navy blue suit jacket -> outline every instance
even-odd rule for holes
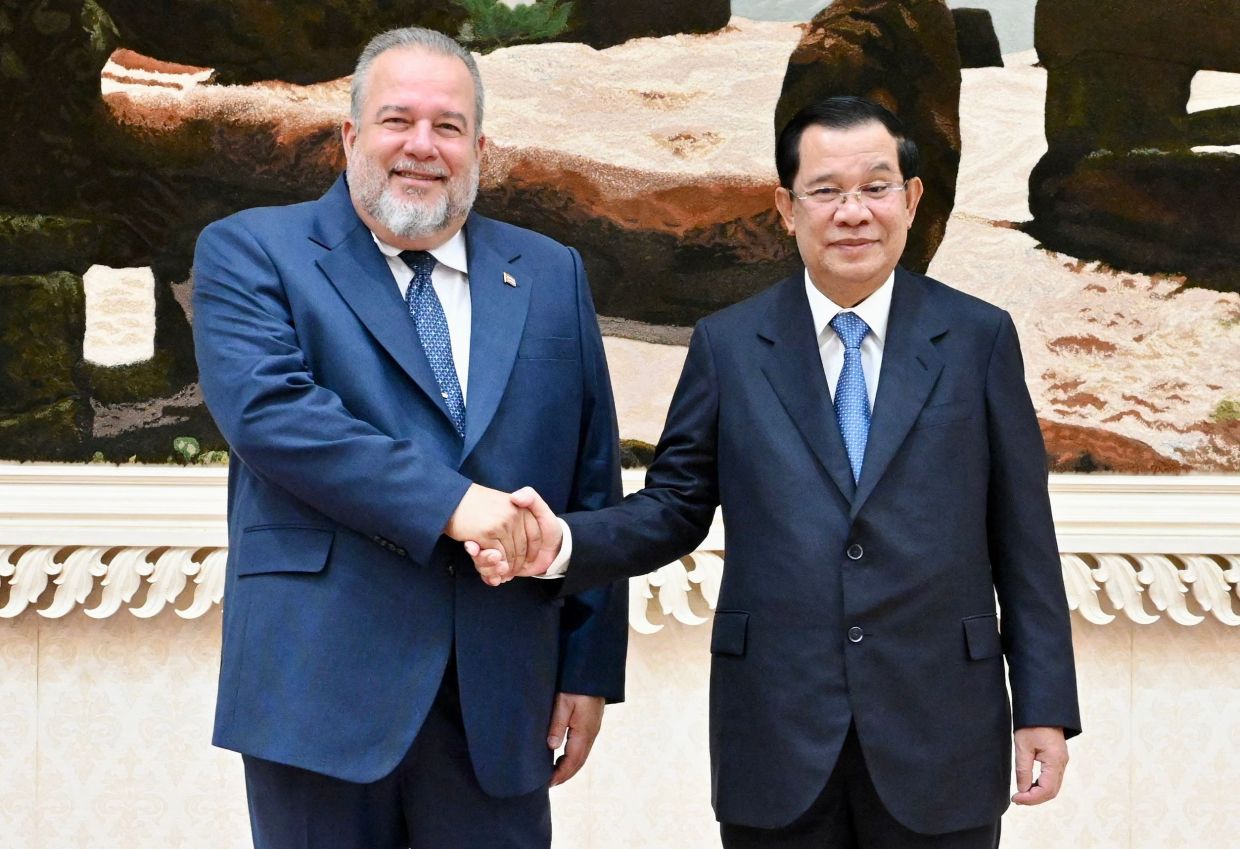
[[[627,628],[625,588],[606,587],[566,599],[556,597],[557,582],[517,581],[498,589],[482,584],[460,545],[440,533],[471,482],[507,491],[530,484],[559,510],[591,510],[618,500],[620,492],[616,420],[601,341],[582,264],[576,252],[530,231],[471,214],[465,226],[472,307],[472,330],[465,438],[457,436],[389,268],[351,203],[343,177],[319,201],[286,207],[249,210],[210,225],[199,238],[194,269],[194,338],[204,397],[232,450],[228,494],[229,552],[224,603],[223,646],[214,742],[226,748],[356,782],[376,781],[396,767],[420,729],[455,645],[463,716],[475,771],[484,790],[503,797],[530,792],[550,779],[551,757],[545,741],[555,691],[622,698]]]
[[[1007,313],[928,278],[898,268],[877,394],[861,478],[855,486],[829,395],[801,274],[702,321],[696,328],[645,489],[611,509],[567,517],[574,539],[565,592],[657,567],[691,551],[705,536],[717,505],[721,504],[728,551],[713,632],[710,706],[713,801],[720,821],[769,828],[787,825],[808,808],[825,784],[850,723],[854,721],[867,764],[886,808],[904,825],[921,833],[943,833],[992,823],[1008,804],[1012,725],[1079,727],[1070,626],[1046,485],[1045,451],[1023,374],[1016,332]],[[1010,669],[1011,708],[1005,687],[1004,656]]]

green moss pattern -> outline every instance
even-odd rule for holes
[[[85,323],[82,278],[67,271],[40,275],[0,276],[0,415],[25,413],[48,404],[80,396],[76,370],[81,358]]]

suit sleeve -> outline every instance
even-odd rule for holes
[[[570,248],[574,268],[583,365],[583,404],[579,450],[567,511],[595,511],[616,503],[621,497],[618,426],[605,354],[587,279],[579,254]],[[627,620],[627,582],[619,581],[566,597],[561,619],[560,650],[557,691],[605,697],[609,703],[623,701],[628,629]]]
[[[564,516],[573,536],[573,555],[566,572],[564,592],[571,592],[621,578],[645,574],[693,551],[708,533],[719,500],[717,474],[719,387],[708,331],[700,324],[692,337],[683,371],[672,399],[665,427],[647,476],[645,488],[606,510]]]
[[[194,261],[194,340],[202,390],[206,403],[238,461],[328,518],[370,537],[383,537],[406,549],[414,560],[426,564],[447,520],[472,482],[421,450],[414,440],[393,438],[351,415],[337,394],[317,384],[307,366],[282,281],[281,273],[258,240],[235,217],[210,225],[199,238]]]
[[[1001,612],[1002,639],[1009,668],[1014,727],[1047,726],[1062,727],[1068,737],[1081,733],[1070,620],[1048,493],[1045,448],[1024,376],[1020,349],[1014,324],[1005,312],[996,337],[987,372],[986,396],[990,459],[987,532],[995,586]]]

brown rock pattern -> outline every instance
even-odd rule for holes
[[[1144,442],[1100,429],[1039,420],[1046,447],[1048,467],[1051,472],[1086,472],[1105,471],[1143,474],[1158,473],[1173,473],[1189,471],[1188,466],[1160,454]]]
[[[1048,74],[1045,123],[1048,151],[1030,177],[1031,233],[1052,248],[1143,272],[1185,272],[1194,284],[1240,292],[1240,206],[1235,199],[1240,180],[1240,160],[1232,154],[1193,152],[1192,147],[1240,143],[1240,106],[1187,113],[1192,79],[1199,69],[1240,72],[1240,19],[1233,0],[1179,0],[1172,4],[1151,4],[1138,0],[1081,3],[1070,0],[1038,0],[1035,45]]]
[[[4,179],[0,181],[0,206],[27,212],[64,212],[99,190],[105,169],[91,141],[105,117],[99,94],[99,72],[116,44],[116,32],[106,14],[91,0],[36,0],[23,3],[5,3],[0,16],[0,112],[5,130],[0,136],[0,160],[4,165]]]
[[[452,0],[232,0],[169,0],[154,6],[146,0],[100,0],[119,30],[121,43],[141,53],[173,61],[215,68],[221,81],[232,83],[277,79],[306,84],[351,74],[358,52],[378,32],[398,26],[422,25],[454,35],[465,20],[465,11]]]
[[[953,206],[960,155],[959,106],[961,60],[956,45],[956,33],[952,15],[943,0],[836,0],[805,26],[805,34],[789,60],[775,117],[775,133],[801,108],[815,100],[832,95],[853,94],[871,97],[899,115],[911,137],[918,142],[921,150],[921,177],[927,188],[901,262],[907,267],[924,272],[941,241]]]
[[[1078,336],[1061,337],[1051,340],[1047,344],[1048,348],[1058,353],[1080,353],[1110,355],[1116,352],[1117,346],[1113,343],[1091,335]]]
[[[493,101],[480,207],[580,246],[602,311],[678,324],[765,287],[782,270],[796,265],[795,249],[768,217],[773,184],[768,117],[802,28],[739,20],[711,36],[634,41],[600,53],[569,43],[496,51],[481,60]],[[0,217],[0,274],[44,279],[61,270],[79,276],[89,263],[154,266],[157,282],[157,356],[148,362],[116,368],[89,367],[67,349],[81,335],[38,330],[60,365],[45,370],[60,389],[0,410],[0,457],[76,459],[102,449],[110,459],[166,459],[174,436],[195,436],[206,450],[221,444],[196,394],[184,315],[190,252],[199,226],[243,206],[313,198],[342,166],[336,132],[348,98],[346,80],[301,87],[277,81],[233,88],[200,83],[202,70],[122,52],[104,76],[102,125],[85,123],[71,140],[88,158],[17,162],[43,176],[52,165],[88,178],[45,182],[53,206],[36,210],[11,205]],[[1090,262],[1038,251],[1026,235],[988,223],[1025,218],[1025,179],[1041,138],[1041,88],[1046,74],[1026,64],[966,77],[967,163],[957,215],[936,260],[938,276],[1012,310],[1020,325],[1036,401],[1046,417],[1049,454],[1059,470],[1235,470],[1240,456],[1240,423],[1211,415],[1235,397],[1226,364],[1234,361],[1235,296],[1179,288],[1185,278],[1117,274]],[[679,355],[609,338],[609,350],[628,343],[642,348],[613,373],[621,386],[648,392],[651,360],[675,373]],[[683,346],[685,328],[605,318],[611,333]],[[1189,116],[1201,139],[1228,140],[1227,109]],[[38,122],[38,105],[2,100],[0,109]],[[6,163],[0,193],[20,188],[18,169]],[[30,8],[61,10],[74,6],[64,0],[36,0]],[[31,22],[20,2],[3,22]],[[20,58],[47,76],[36,52]],[[79,38],[73,17],[62,38]],[[1133,200],[1125,184],[1118,214]],[[1210,175],[1188,184],[1204,192]],[[1156,187],[1174,197],[1175,180]]]
[[[575,246],[582,254],[594,291],[596,309],[602,314],[664,325],[690,325],[703,316],[755,293],[800,266],[794,243],[784,234],[772,204],[773,188],[763,183],[684,178],[639,196],[619,197],[605,189],[608,184],[632,181],[624,169],[568,155],[534,151],[505,150],[493,145],[485,168],[478,206],[481,211],[536,230]]]
[[[1025,229],[1053,249],[1102,260],[1118,268],[1147,272],[1183,272],[1191,284],[1227,291],[1240,291],[1240,204],[1235,201],[1240,184],[1240,157],[1222,153],[1196,153],[1190,149],[1160,150],[1145,147],[1129,151],[1104,149],[1078,156],[1063,150],[1049,152],[1038,164],[1030,177],[1030,209],[1035,218]]]
[[[1184,147],[1186,107],[1191,79],[1198,69],[1240,72],[1240,18],[1233,0],[1181,0],[1156,5],[1138,0],[1100,0],[1086,4],[1070,0],[1038,0],[1035,23],[1035,42],[1039,59],[1047,71],[1046,135],[1051,150],[1130,150],[1145,146]],[[1203,139],[1195,144],[1213,143]]]
[[[453,0],[215,0],[172,0],[154,8],[145,0],[102,0],[117,27],[123,44],[141,53],[214,68],[223,82],[236,83],[275,79],[304,84],[332,79],[349,74],[362,47],[376,33],[396,27],[415,25],[432,28],[455,37],[469,18],[464,8]],[[730,15],[730,0],[700,0],[673,4],[663,0],[573,0],[567,30],[557,40],[583,42],[599,50],[634,38],[715,31],[727,25]]]
[[[731,105],[725,97],[706,107],[707,93],[664,83],[640,88],[606,79],[577,80],[584,90],[579,99],[616,98],[634,112],[601,149],[570,134],[559,138],[538,125],[514,125],[513,117],[526,111],[511,104],[511,96],[531,97],[528,87],[509,94],[505,76],[529,72],[520,52],[536,49],[564,59],[543,73],[575,74],[583,61],[580,47],[550,44],[491,54],[481,60],[498,102],[509,102],[509,109],[496,108],[488,119],[489,142],[483,159],[479,211],[536,229],[577,247],[583,255],[600,313],[652,323],[688,326],[707,313],[755,293],[798,266],[794,242],[784,234],[773,208],[773,165],[768,155],[757,157],[735,122],[720,124]],[[179,95],[171,87],[125,85],[105,97],[114,120],[115,147],[133,160],[160,163],[160,180],[176,180],[176,207],[151,218],[174,225],[149,239],[188,265],[193,235],[207,222],[239,207],[306,199],[325,189],[344,166],[337,130],[347,107],[347,82],[342,80],[308,86],[269,82],[246,87],[200,86]],[[689,39],[694,56],[717,64],[734,54],[714,39]],[[674,64],[676,51],[660,51],[657,44],[638,42],[614,49]],[[763,38],[790,44],[796,30],[785,25],[760,29]],[[124,68],[150,60],[120,56]],[[753,120],[753,134],[761,133],[763,121]]]
[[[664,0],[572,0],[568,31],[562,40],[580,41],[599,49],[622,43],[633,38],[659,36],[683,33],[704,33],[717,30],[727,25],[730,17],[730,0],[694,0],[690,2],[668,2]]]
[[[957,46],[961,55],[961,68],[1003,67],[1003,59],[999,41],[995,32],[990,12],[986,9],[968,8],[953,8],[952,12],[957,34]]]
[[[153,387],[180,388],[196,379],[187,323],[166,285],[157,289],[157,360],[126,370],[97,369],[82,362],[84,312],[81,275],[91,264],[154,266],[157,276],[174,265],[183,279],[195,230],[207,221],[183,225],[183,198],[205,190],[203,185],[179,185],[175,175],[163,176],[146,161],[116,155],[108,140],[122,139],[100,94],[101,72],[118,41],[112,22],[94,0],[38,0],[28,3],[6,4],[0,12],[0,114],[11,131],[0,136],[0,161],[5,165],[0,185],[0,269],[0,291],[0,457],[83,459],[93,425],[92,390],[132,397]],[[132,452],[162,459],[168,452],[165,446],[155,452]]]

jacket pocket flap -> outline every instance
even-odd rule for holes
[[[746,648],[749,613],[741,611],[724,611],[716,611],[713,628],[710,648],[711,654],[722,655],[744,656]]]
[[[334,530],[310,526],[282,526],[250,527],[243,532],[236,556],[236,567],[239,575],[291,572],[304,573],[315,573],[324,570],[334,539]]]
[[[522,337],[517,355],[519,359],[577,359],[580,349],[580,344],[577,339],[568,337]]]
[[[980,660],[1002,655],[1002,647],[996,614],[987,614],[964,618],[962,622],[964,629],[969,657],[974,660]]]

